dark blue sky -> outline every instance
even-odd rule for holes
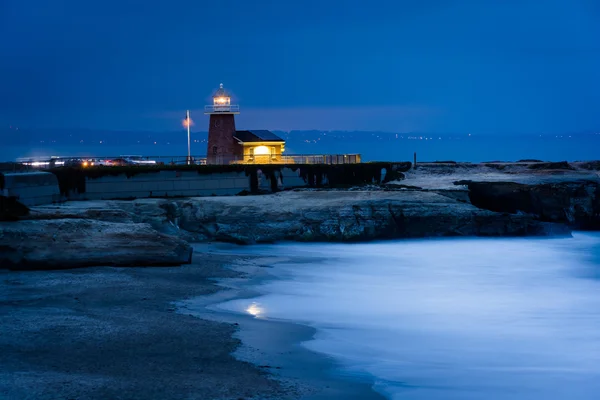
[[[393,1],[313,0],[166,1],[0,0],[0,124],[28,127],[83,127],[109,129],[177,129],[186,108],[200,110],[221,81],[232,90],[243,110],[237,121],[240,128],[293,129],[337,129],[493,133],[550,133],[600,129],[600,7],[597,0],[397,0]],[[203,129],[207,118],[195,111],[196,129]]]

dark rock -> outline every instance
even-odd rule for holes
[[[417,190],[421,190],[422,188],[418,186],[408,185],[396,183],[388,183],[384,186],[387,187],[395,189],[406,189]]]
[[[477,207],[491,211],[511,213],[523,212],[532,214],[542,221],[564,223],[575,229],[592,230],[600,229],[600,182],[588,181],[577,181],[549,183],[530,185],[507,182],[459,182],[468,186],[470,202]]]
[[[600,161],[591,161],[587,162],[584,162],[579,164],[579,167],[586,170],[599,171],[600,171]]]
[[[575,170],[566,160],[561,162],[546,162],[534,163],[530,164],[527,168],[533,170]]]
[[[93,266],[156,266],[179,265],[191,262],[192,250],[189,244],[177,238],[158,233],[147,224],[123,223],[116,223],[79,219],[58,219],[54,220],[37,220],[0,223],[0,267],[12,269],[60,269]]]
[[[390,191],[362,192],[326,191],[322,192],[290,192],[258,197],[252,202],[239,198],[189,199],[178,202],[181,210],[181,227],[210,239],[241,244],[270,243],[287,240],[298,241],[364,241],[380,239],[429,237],[438,236],[511,236],[546,235],[558,232],[565,233],[565,228],[555,228],[536,220],[532,215],[513,215],[482,210],[470,204],[431,192],[411,191]]]
[[[11,197],[0,196],[0,221],[16,221],[23,217],[27,216],[29,213],[29,208],[21,203],[15,198]]]
[[[123,210],[114,208],[95,208],[92,203],[89,208],[79,207],[64,208],[60,206],[50,206],[36,207],[35,212],[30,212],[26,218],[22,218],[20,219],[35,220],[68,219],[87,219],[99,221],[110,222],[130,223],[134,222],[131,214]],[[80,204],[85,205],[85,203],[81,203]]]

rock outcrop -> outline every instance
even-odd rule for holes
[[[286,241],[328,241],[345,242],[387,239],[457,236],[501,236],[570,235],[570,229],[600,229],[600,176],[595,163],[537,163],[533,169],[528,163],[499,163],[482,165],[444,164],[422,165],[406,174],[406,179],[382,185],[362,186],[345,190],[320,190],[302,189],[261,196],[235,196],[162,199],[153,198],[128,201],[83,201],[11,211],[10,218],[14,222],[0,222],[0,267],[23,268],[65,268],[100,265],[178,265],[190,261],[191,249],[187,242],[222,241],[246,244]]]
[[[29,214],[29,209],[13,197],[7,197],[0,195],[0,221],[15,221]]]
[[[381,239],[433,237],[446,236],[515,236],[565,234],[571,233],[561,225],[544,223],[536,220],[530,215],[509,215],[479,209],[475,207],[435,193],[411,191],[401,192],[289,192],[265,197],[252,202],[242,201],[238,198],[204,199],[192,199],[179,202],[177,216],[181,228],[211,240],[229,241],[243,244],[286,240],[299,241],[361,241]]]
[[[494,211],[514,214],[520,212],[533,214],[541,221],[564,223],[574,229],[583,230],[600,230],[600,181],[580,180],[576,181],[557,182],[534,184],[524,184],[509,182],[456,182],[468,186],[470,202],[478,208]]]
[[[158,231],[190,241],[223,241],[244,244],[284,241],[361,241],[381,239],[433,237],[446,236],[514,236],[570,234],[563,225],[540,222],[531,215],[512,215],[484,210],[454,198],[431,192],[419,191],[294,191],[262,196],[242,197],[212,197],[169,200],[159,199],[143,199],[132,201],[117,201],[95,202],[93,212],[96,218],[105,219],[121,218],[122,223],[136,222],[149,224]],[[62,216],[90,215],[91,210],[84,211],[80,207],[81,203],[69,203],[59,208]],[[36,208],[33,212],[39,219],[43,214],[59,212],[55,209]]]
[[[189,244],[178,238],[159,233],[146,224],[105,222],[86,219],[52,219],[48,220],[27,220],[15,222],[0,222],[0,267],[12,269],[57,269],[90,266],[156,266],[179,265],[191,262],[192,249]]]

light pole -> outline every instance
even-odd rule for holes
[[[191,163],[191,150],[190,131],[190,127],[191,123],[190,116],[190,112],[191,111],[187,110],[186,118],[187,132],[187,143],[188,147],[187,160],[187,164],[190,165]]]

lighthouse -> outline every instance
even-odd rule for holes
[[[243,157],[243,150],[235,138],[236,129],[235,126],[235,115],[239,113],[239,105],[232,105],[230,96],[221,83],[219,88],[213,95],[213,105],[205,105],[205,114],[210,116],[209,121],[207,155],[207,164],[228,164],[234,162]]]

